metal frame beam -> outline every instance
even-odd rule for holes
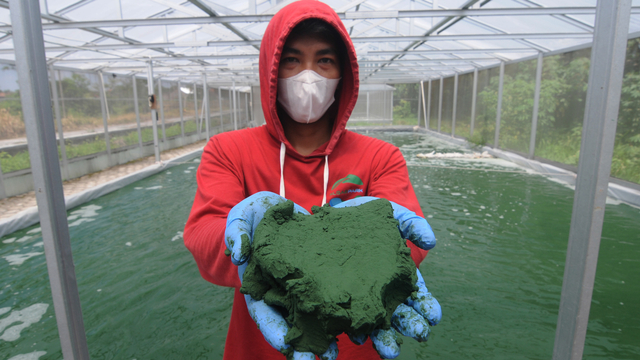
[[[234,80],[232,87],[232,91],[230,88],[230,97],[232,97],[233,114],[234,126],[234,130],[238,130],[237,117],[236,97],[236,87],[235,82]]]
[[[55,70],[51,66],[49,69],[49,73],[51,85],[52,99],[54,105],[55,117],[56,125],[58,129],[58,140],[60,152],[60,156],[62,163],[61,169],[62,179],[67,180],[69,179],[68,166],[68,162],[66,150],[66,146],[64,138],[64,133],[62,125],[62,118],[58,93],[58,88]]]
[[[159,163],[161,159],[160,157],[160,153],[158,136],[157,121],[157,113],[155,109],[151,109],[150,111],[152,119],[152,126],[154,147],[155,161]],[[147,76],[147,80],[148,96],[151,97],[154,93],[153,65],[152,61],[148,62]]]
[[[431,103],[432,81],[433,80],[429,79],[428,83],[428,87],[427,106],[426,113],[425,126],[428,130],[429,128],[430,119],[431,107]]]
[[[458,89],[458,85],[459,77],[457,72],[454,76],[454,91],[453,95],[452,116],[452,123],[451,136],[454,137],[455,135],[456,116],[457,114],[457,101]]]
[[[80,301],[72,255],[64,194],[62,185],[51,103],[51,98],[38,1],[10,0],[11,8],[10,17],[14,25],[13,34],[17,58],[16,65],[21,93],[21,100],[27,136],[34,185],[52,295],[63,357],[67,359],[89,359],[88,351]]]
[[[138,143],[141,155],[142,155],[143,145],[142,140],[141,127],[140,118],[139,105],[139,101],[137,87],[137,81],[135,76],[132,76],[133,87],[134,103],[134,108],[136,116],[137,131],[138,137]]]
[[[179,110],[180,117],[181,135],[183,142],[184,140],[185,135],[184,126],[184,118],[183,97],[183,93],[181,89],[182,87],[181,81],[179,79],[178,84],[178,90]],[[184,146],[184,141],[183,144]]]
[[[472,40],[515,40],[538,39],[591,39],[593,35],[590,33],[518,33],[516,34],[472,34],[450,35],[410,36],[378,36],[356,37],[351,38],[353,43],[400,42],[429,41],[449,41]],[[185,41],[147,43],[121,44],[107,44],[103,45],[89,44],[77,46],[49,46],[44,49],[48,52],[85,51],[99,51],[141,49],[170,48],[192,48],[201,47],[206,48],[217,47],[248,46],[259,47],[262,40],[248,40],[230,40],[193,42]],[[14,49],[1,49],[0,54],[14,54]]]
[[[187,0],[203,11],[212,18],[216,18],[220,16],[215,12],[215,11],[205,4],[199,0]],[[239,37],[245,41],[250,41],[252,40],[248,37],[237,28],[228,22],[222,22],[221,24]],[[258,50],[259,50],[259,45],[251,45]]]
[[[439,89],[439,93],[438,116],[437,131],[440,132],[441,128],[442,111],[443,101],[443,88],[444,78],[442,77],[440,78]]]
[[[218,98],[219,106],[220,126],[220,133],[224,132],[224,122],[222,104],[222,93],[221,88],[222,87],[218,86]]]
[[[528,158],[533,159],[535,151],[535,147],[537,131],[537,127],[539,104],[540,94],[543,63],[543,57],[542,53],[539,53],[537,62],[536,73],[536,80],[534,94],[534,100],[532,118],[530,137],[530,141]]]
[[[475,119],[476,115],[476,105],[477,95],[478,73],[478,69],[476,68],[473,73],[472,99],[471,110],[470,131],[469,137],[473,136]]]
[[[208,139],[211,137],[210,130],[210,113],[209,94],[207,82],[207,77],[206,73],[202,75],[203,91],[203,99],[205,111],[204,117],[205,125],[206,138]]]
[[[545,8],[497,8],[493,9],[485,8],[418,10],[394,10],[339,12],[338,16],[343,20],[423,18],[442,18],[496,16],[534,16],[557,15],[593,15],[596,7],[547,7]],[[200,24],[269,22],[274,15],[268,14],[261,15],[235,15],[223,16],[151,18],[145,19],[128,19],[85,21],[71,21],[48,23],[42,24],[43,30],[64,29],[74,29],[97,28],[103,27],[110,28],[136,26],[193,25]],[[634,14],[640,13],[640,7],[632,7],[630,11]],[[8,8],[7,1],[1,0],[0,7]],[[1,26],[0,31],[10,30],[10,26]],[[443,26],[452,19],[448,19]]]
[[[504,76],[505,63],[501,61],[500,66],[499,81],[498,94],[496,114],[495,132],[493,148],[499,148],[499,136],[501,119],[502,101],[503,94]]]
[[[102,116],[103,120],[104,136],[109,166],[112,166],[111,152],[110,135],[108,131],[108,123],[109,117],[108,106],[104,82],[104,76],[102,72],[98,72],[99,80],[100,87],[99,87],[101,106]]]
[[[162,77],[158,77],[157,81],[158,83],[158,95],[157,99],[158,103],[162,134],[162,140],[163,144],[166,144],[166,137],[165,120],[163,98],[162,81]]]
[[[582,358],[597,265],[616,130],[624,67],[630,16],[631,0],[598,0],[593,47],[591,60],[580,154],[563,282],[553,356],[553,360],[568,359],[577,360]]]
[[[383,69],[386,66],[390,65],[393,61],[402,57],[410,51],[422,45],[426,41],[415,41],[409,45],[404,48],[401,52],[395,55],[385,64],[381,65],[378,69],[379,70]],[[430,35],[434,33],[445,25],[451,20],[456,17],[454,16],[447,16],[437,24],[431,27],[424,35],[425,37]],[[467,0],[458,10],[465,10],[469,8],[480,0]],[[366,80],[370,75],[363,80]]]

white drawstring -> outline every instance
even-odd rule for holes
[[[284,164],[286,149],[284,142],[281,143],[280,154],[280,196],[285,197],[285,189],[283,172],[284,168]],[[323,179],[323,193],[322,206],[326,204],[327,191],[329,172],[328,155],[325,156],[325,161]]]
[[[326,155],[325,158],[325,162],[323,180],[323,196],[322,205],[323,207],[326,203],[327,191],[329,172],[328,155]]]
[[[280,196],[285,197],[285,190],[283,173],[285,156],[286,148],[284,142],[281,142],[280,155],[280,176],[281,174],[280,181]]]

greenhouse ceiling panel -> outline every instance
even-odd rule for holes
[[[502,62],[511,62],[590,46],[594,29],[595,0],[391,0],[324,1],[339,14],[352,38],[361,68],[361,83],[417,82],[494,66]],[[277,11],[293,1],[152,0],[40,0],[47,61],[53,67],[146,76],[148,63],[152,62],[155,76],[173,80],[199,79],[206,73],[209,82],[234,82],[247,85],[258,85],[258,58],[260,43],[268,22]],[[15,61],[8,0],[0,0],[0,61],[11,63]],[[633,0],[629,38],[640,36],[640,0]]]

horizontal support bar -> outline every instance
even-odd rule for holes
[[[259,54],[239,54],[217,55],[178,56],[135,57],[127,58],[96,58],[74,59],[62,59],[58,62],[95,62],[100,63],[111,62],[134,61],[168,61],[191,60],[226,59],[257,58]],[[523,53],[538,52],[530,48],[492,48],[490,49],[458,49],[436,50],[427,50],[404,52],[402,50],[386,51],[371,51],[358,54],[359,57],[366,56],[406,54],[411,55],[426,55],[472,53]],[[493,60],[489,58],[485,60]],[[49,60],[56,60],[54,58]]]
[[[53,57],[48,60],[56,60],[56,62],[85,63],[94,62],[99,63],[116,62],[139,61],[147,62],[150,61],[173,61],[188,60],[186,61],[195,60],[220,59],[233,59],[258,58],[259,54],[240,54],[218,55],[209,55],[187,56],[172,56],[140,57],[140,56],[128,58],[123,57],[121,58],[115,58],[111,57],[107,58],[97,58],[75,59],[63,59],[57,60]],[[179,64],[174,65],[179,67]]]
[[[387,11],[365,11],[338,13],[339,17],[344,20],[414,18],[484,16],[506,16],[561,15],[595,15],[595,7],[548,7],[546,8],[513,8],[491,9],[486,8],[470,9],[409,10]],[[269,22],[274,15],[228,15],[230,16],[205,17],[156,18],[107,20],[46,23],[42,23],[43,30],[111,27],[113,28],[135,26],[193,25],[223,23],[238,23]],[[0,26],[0,31],[11,31],[11,26]],[[640,13],[640,7],[633,7],[631,13],[636,14]]]
[[[535,49],[531,48],[489,48],[485,49],[477,48],[472,49],[449,49],[427,50],[419,50],[405,51],[401,50],[379,51],[370,51],[356,54],[359,56],[384,55],[396,55],[400,54],[413,55],[425,55],[446,54],[479,53],[518,53],[539,52]]]
[[[389,42],[441,41],[478,40],[507,40],[530,39],[591,39],[594,35],[590,33],[522,33],[518,34],[476,34],[454,35],[410,36],[353,37],[351,42],[358,43]],[[76,46],[52,46],[44,48],[48,52],[87,51],[123,50],[132,49],[167,48],[217,47],[242,46],[259,46],[262,40],[255,40],[245,41],[241,40],[239,41],[180,42],[167,42],[132,44],[119,44]],[[2,49],[0,54],[10,54],[14,53],[14,49]]]

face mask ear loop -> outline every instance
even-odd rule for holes
[[[280,196],[285,197],[285,190],[283,173],[285,156],[286,151],[286,147],[284,143],[284,142],[281,143],[280,154],[280,193],[279,191]]]
[[[322,205],[323,207],[326,203],[327,191],[329,172],[328,155],[326,155],[325,158],[324,174],[323,179],[323,196]]]

